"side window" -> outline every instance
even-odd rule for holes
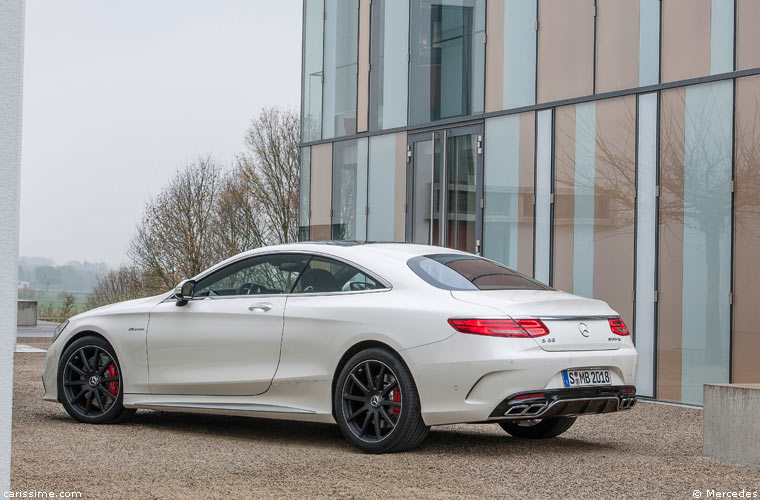
[[[332,259],[314,256],[298,281],[294,293],[314,293],[337,292],[359,291],[381,289],[386,287],[370,276],[347,264]]]
[[[309,260],[309,256],[296,254],[277,254],[260,256],[242,260],[229,265],[199,280],[196,285],[194,297],[203,297],[253,295],[289,293]]]

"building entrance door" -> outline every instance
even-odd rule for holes
[[[438,245],[480,254],[482,250],[483,179],[482,124],[408,135],[407,157],[407,208],[406,241],[416,243]]]

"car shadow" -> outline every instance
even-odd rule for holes
[[[140,410],[133,418],[117,426],[131,428],[143,427],[178,434],[252,441],[251,442],[332,448],[361,453],[347,443],[337,424],[304,422],[259,418],[150,410]],[[617,446],[607,443],[593,442],[562,436],[552,439],[535,440],[515,438],[507,434],[494,424],[474,424],[470,426],[449,426],[433,427],[424,442],[410,453],[435,454],[455,453],[461,455],[493,456],[539,454],[546,452],[576,454],[580,452],[596,453],[602,450],[616,450]],[[67,416],[61,416],[60,420],[68,420]],[[57,420],[58,416],[50,416]]]

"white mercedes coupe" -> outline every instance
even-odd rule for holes
[[[403,451],[421,444],[431,425],[497,422],[507,433],[520,438],[550,438],[565,432],[578,416],[627,410],[636,404],[635,379],[638,356],[624,322],[606,303],[554,290],[489,259],[445,248],[410,244],[325,242],[289,244],[257,249],[228,259],[162,295],[115,304],[77,315],[59,326],[44,365],[45,400],[60,402],[72,417],[86,423],[115,423],[139,409],[169,410],[337,423],[347,439],[361,450],[372,453]]]

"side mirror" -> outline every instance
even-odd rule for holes
[[[189,280],[184,280],[179,284],[175,287],[174,293],[176,300],[176,306],[184,306],[189,300],[193,298],[195,285],[195,281],[187,279]]]

